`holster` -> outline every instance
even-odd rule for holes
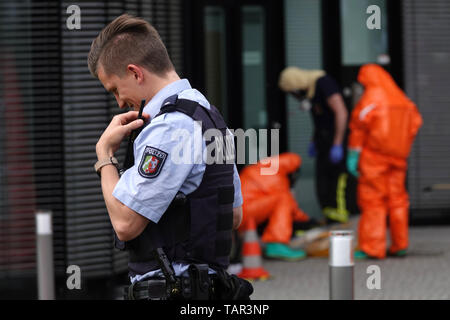
[[[230,275],[224,269],[216,270],[217,274],[217,279],[215,285],[215,299],[220,300],[250,300],[250,296],[253,292],[253,287],[251,283],[246,280],[239,277],[235,275]]]
[[[211,297],[212,285],[211,280],[208,274],[208,264],[190,264],[188,271],[189,277],[183,278],[182,282],[182,293],[183,297],[187,300],[209,300]]]

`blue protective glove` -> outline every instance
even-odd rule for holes
[[[359,156],[360,156],[360,152],[356,150],[350,150],[349,148],[347,155],[347,162],[346,160],[347,169],[350,173],[356,177],[360,176],[359,175],[357,170],[358,166]]]
[[[343,159],[344,153],[344,151],[342,145],[333,145],[330,151],[329,158],[332,163],[335,164],[339,162]]]
[[[308,147],[308,153],[309,157],[313,158],[314,157],[316,156],[316,150],[315,146],[314,141],[311,141]]]

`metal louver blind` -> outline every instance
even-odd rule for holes
[[[411,199],[411,209],[444,209],[450,207],[450,190],[435,190],[431,192],[425,192],[424,188],[437,184],[450,183],[450,126],[450,115],[449,111],[450,101],[448,90],[450,83],[450,2],[446,0],[432,0],[428,1],[412,0],[403,0],[404,58],[404,74],[406,93],[417,105],[423,117],[424,123],[416,139],[409,161],[408,183]]]
[[[183,74],[183,40],[182,36],[183,32],[183,23],[182,0],[155,0],[151,1],[142,1],[140,8],[140,16],[150,22],[158,31],[168,50],[169,54],[177,72],[181,77]]]
[[[87,65],[87,57],[91,42],[104,26],[110,12],[121,14],[122,2],[82,2],[78,3],[81,10],[81,29],[69,30],[66,26],[67,15],[66,10],[72,3],[68,1],[61,3],[61,17],[60,26],[61,30],[63,89],[64,159],[65,164],[64,176],[65,180],[66,216],[65,222],[66,232],[66,255],[67,265],[78,265],[81,269],[83,277],[88,277],[112,274],[113,256],[111,224],[103,201],[99,180],[92,168],[96,160],[95,145],[111,116],[109,109],[109,99],[101,83],[90,75]]]
[[[111,224],[103,201],[99,180],[92,167],[96,160],[95,147],[97,140],[111,119],[119,110],[113,97],[106,93],[101,83],[90,75],[87,66],[87,55],[92,41],[105,25],[124,12],[144,17],[160,31],[178,72],[182,72],[182,39],[181,0],[161,1],[76,1],[81,10],[81,30],[69,30],[66,25],[67,7],[75,3],[68,1],[35,1],[0,2],[0,184],[0,279],[28,274],[35,275],[35,231],[34,214],[37,209],[51,209],[53,214],[55,272],[65,277],[66,267],[73,264],[80,266],[83,278],[102,277],[126,271],[127,255],[114,249]],[[123,162],[124,152],[123,147],[117,154],[119,161]]]
[[[34,214],[37,209],[49,209],[53,211],[55,237],[54,242],[54,256],[57,261],[62,261],[64,255],[62,234],[63,204],[62,158],[61,115],[61,89],[58,26],[59,1],[33,2],[9,2],[0,2],[0,91],[1,163],[0,244],[0,278],[31,275],[35,275],[35,229]],[[56,268],[63,266],[57,263]]]
[[[61,22],[62,34],[62,52],[64,85],[63,94],[65,159],[66,217],[67,265],[74,264],[80,266],[84,277],[93,277],[126,271],[128,257],[125,253],[113,249],[111,224],[103,201],[99,180],[92,168],[96,160],[95,144],[112,117],[120,111],[113,96],[106,93],[100,82],[88,73],[87,58],[91,42],[105,25],[124,12],[142,17],[153,24],[160,33],[168,48],[169,54],[174,47],[175,57],[179,55],[177,64],[181,63],[182,38],[173,34],[181,34],[181,19],[172,24],[169,17],[169,6],[175,7],[181,18],[181,1],[119,1],[79,2],[81,13],[81,30],[69,30],[65,27],[66,9],[71,3],[67,1],[61,4],[62,18]],[[116,154],[119,162],[123,164],[125,143]],[[173,38],[179,41],[166,43]]]

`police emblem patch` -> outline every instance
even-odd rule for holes
[[[163,166],[168,154],[165,152],[156,148],[150,146],[146,146],[138,169],[139,173],[142,177],[149,178],[154,178],[158,176]]]

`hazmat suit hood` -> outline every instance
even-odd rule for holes
[[[383,96],[389,101],[394,101],[398,104],[402,104],[404,103],[408,104],[413,103],[403,92],[397,85],[389,73],[380,66],[375,64],[368,64],[361,67],[358,76],[358,81],[365,87],[366,93],[372,92],[375,96],[375,90],[380,94],[383,90]]]
[[[281,72],[279,80],[279,88],[286,92],[290,92],[300,90],[306,90],[308,99],[312,99],[315,93],[316,83],[318,79],[325,75],[325,72],[322,70],[306,70],[295,67],[287,67]]]
[[[361,67],[358,76],[358,81],[365,86],[364,92],[358,103],[352,112],[352,118],[349,124],[351,132],[349,139],[349,148],[357,150],[368,150],[384,157],[390,157],[391,161],[396,163],[397,168],[406,166],[405,160],[409,155],[413,141],[418,131],[422,124],[422,118],[415,105],[397,85],[389,73],[380,66],[373,64],[369,64]],[[364,160],[357,165],[364,167]]]

